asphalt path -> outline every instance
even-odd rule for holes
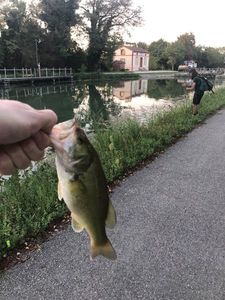
[[[123,181],[120,186],[115,188],[111,198],[117,212],[118,222],[116,227],[108,231],[108,235],[117,252],[118,257],[117,261],[110,261],[101,256],[90,262],[88,239],[85,233],[75,234],[70,227],[58,233],[50,240],[41,245],[41,249],[32,253],[30,259],[22,264],[18,264],[0,276],[0,300],[42,299],[47,300],[57,299],[78,300],[99,300],[146,299],[193,300],[197,299],[208,300],[225,299],[225,140],[225,110],[222,110],[201,125],[168,149],[148,165]]]

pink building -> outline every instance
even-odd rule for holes
[[[147,50],[133,46],[125,45],[116,50],[113,59],[113,61],[121,61],[125,64],[124,68],[130,71],[145,71],[149,70],[149,53]]]

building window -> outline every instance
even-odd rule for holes
[[[121,49],[121,55],[125,56],[124,55],[126,54],[124,49]]]

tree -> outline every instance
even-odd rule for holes
[[[146,50],[149,50],[149,45],[147,43],[143,42],[138,42],[137,45],[138,47]]]
[[[108,71],[111,71],[113,63],[113,57],[116,49],[123,44],[123,41],[121,36],[119,33],[115,33],[115,34],[109,37],[106,44],[101,56],[100,63],[101,69]]]
[[[149,47],[150,56],[150,60],[152,59],[153,60],[155,64],[157,69],[166,69],[167,67],[167,63],[168,59],[166,50],[169,44],[169,43],[165,41],[162,39],[159,40],[155,42],[152,42],[150,46]],[[150,67],[151,69],[151,64]]]
[[[12,1],[9,3],[2,9],[2,13],[4,17],[5,26],[3,26],[2,33],[2,45],[4,53],[4,65],[10,67],[15,66],[13,67],[31,66],[35,64],[34,54],[35,52],[35,37],[40,35],[41,28],[36,21],[31,19],[27,11],[26,7],[26,3],[22,1]]]
[[[120,29],[123,29],[128,26],[136,26],[140,24],[142,20],[141,17],[141,11],[140,7],[134,8],[132,6],[132,0],[87,0],[83,6],[81,6],[83,18],[84,19],[83,26],[84,31],[87,33],[89,41],[87,56],[88,68],[92,71],[98,69],[101,57],[106,47],[108,41],[111,35]]]
[[[207,67],[212,68],[223,67],[224,61],[224,55],[220,53],[217,49],[210,47],[206,47],[204,51],[205,51],[205,55],[207,56],[208,63]]]
[[[195,37],[193,33],[185,33],[177,38],[177,43],[180,44],[180,48],[182,48],[184,52],[184,60],[191,60],[195,58]]]
[[[171,69],[173,70],[179,66],[177,65],[183,64],[183,63],[185,59],[185,49],[183,45],[177,41],[176,42],[169,44],[166,50],[166,55],[168,59],[167,63],[170,65],[171,65]]]
[[[75,52],[77,44],[71,40],[71,28],[79,22],[79,18],[75,11],[78,9],[79,0],[41,0],[39,6],[39,12],[38,16],[40,20],[44,22],[45,26],[45,35],[42,41],[42,50],[45,55],[42,60],[52,66],[55,64],[63,66],[66,62],[71,53]]]

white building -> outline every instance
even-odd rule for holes
[[[116,50],[113,59],[113,61],[121,61],[125,63],[125,67],[124,65],[125,70],[134,71],[145,71],[149,70],[149,53],[147,50],[133,46],[125,45]]]

